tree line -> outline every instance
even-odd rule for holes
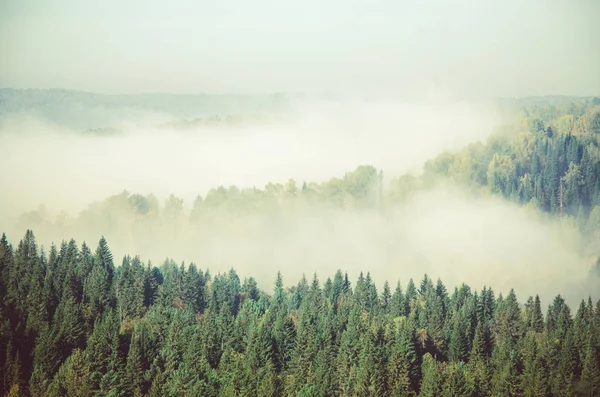
[[[292,179],[284,183],[270,183],[262,188],[253,187],[221,186],[211,189],[205,196],[198,195],[192,204],[190,211],[185,211],[182,199],[172,194],[162,205],[154,195],[133,194],[126,191],[91,205],[75,220],[63,215],[53,220],[43,209],[24,214],[20,220],[19,233],[31,227],[40,230],[48,225],[78,225],[107,233],[114,226],[127,220],[143,226],[157,220],[165,223],[177,230],[177,225],[183,223],[195,226],[210,225],[212,221],[259,214],[278,215],[306,208],[310,210],[326,208],[363,211],[377,210],[385,214],[387,210],[405,202],[417,193],[433,186],[440,180],[451,180],[477,194],[492,194],[520,204],[532,207],[543,213],[572,219],[591,247],[600,247],[600,97],[556,105],[535,105],[523,107],[515,121],[505,124],[485,142],[474,143],[454,153],[443,153],[425,163],[422,175],[404,174],[384,185],[383,172],[370,165],[362,165],[340,177],[321,182],[298,182]]]
[[[592,100],[558,106],[533,106],[522,110],[521,118],[513,124],[507,125],[484,144],[480,143],[471,144],[457,153],[443,153],[425,164],[425,178],[430,180],[440,176],[449,177],[457,181],[474,186],[485,187],[488,191],[521,204],[532,204],[547,213],[575,217],[584,228],[589,218],[589,227],[597,229],[600,225],[600,97]]]
[[[478,292],[463,284],[449,291],[442,281],[423,276],[422,280],[386,283],[379,290],[368,272],[353,281],[340,270],[323,282],[317,274],[286,286],[280,272],[276,274],[273,291],[262,291],[251,276],[242,281],[234,269],[214,276],[209,270],[167,259],[158,267],[127,255],[117,267],[107,241],[102,237],[95,250],[71,240],[46,250],[38,247],[32,230],[14,248],[3,234],[0,245],[0,392],[7,396],[431,396],[592,396],[600,394],[600,302],[584,299],[575,310],[558,294],[543,314],[539,296],[530,296],[521,305],[513,289],[505,296],[486,286]]]

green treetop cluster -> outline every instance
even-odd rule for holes
[[[241,280],[233,268],[227,273],[212,275],[208,270],[167,260],[160,267],[126,256],[117,268],[107,242],[103,237],[95,250],[71,240],[47,251],[39,249],[30,230],[14,249],[3,234],[0,246],[0,393],[7,396],[410,396],[592,396],[600,395],[600,301],[583,300],[575,312],[558,294],[544,316],[539,297],[530,297],[521,306],[513,289],[505,297],[486,287],[476,292],[464,283],[449,292],[441,280],[433,281],[426,275],[416,284],[412,279],[378,290],[369,273],[362,274],[352,283],[341,270],[322,282],[317,274],[286,287],[280,273],[276,275],[273,292],[261,291],[252,277]]]

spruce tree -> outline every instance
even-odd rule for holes
[[[444,381],[444,377],[441,369],[441,365],[428,353],[423,356],[422,371],[422,379],[419,396],[422,397],[436,397],[442,395]]]

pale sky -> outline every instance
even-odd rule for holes
[[[0,87],[29,88],[64,88],[106,93],[168,92],[177,93],[226,92],[325,91],[412,93],[435,91],[467,96],[600,95],[600,0],[300,0],[194,0],[190,1],[118,0],[89,1],[81,0],[0,0]]]

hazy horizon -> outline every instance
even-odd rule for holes
[[[0,3],[0,50],[4,55],[0,61],[0,87],[45,88],[56,87],[107,94],[161,92],[175,93],[274,92],[341,92],[360,95],[370,94],[411,97],[430,94],[469,98],[521,97],[559,94],[585,96],[600,94],[600,54],[598,50],[600,3],[593,0],[564,1],[560,0],[519,2],[515,0],[501,2],[460,0],[449,3],[437,0],[406,4],[382,0],[323,3],[312,1],[278,3],[268,0],[250,3],[234,0],[212,4],[182,1],[172,3],[131,1],[125,2],[108,1],[90,4],[67,0],[56,3],[5,0]]]

